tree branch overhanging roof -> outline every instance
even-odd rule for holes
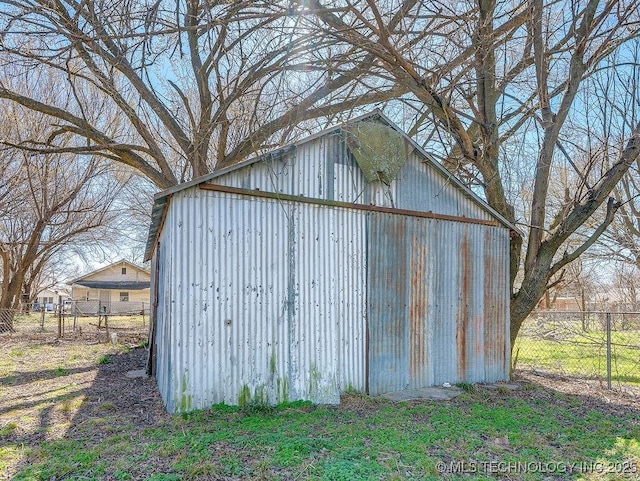
[[[431,156],[401,129],[378,109],[371,112],[357,117],[335,126],[323,130],[317,133],[267,153],[258,155],[233,165],[220,169],[215,170],[207,175],[201,176],[159,192],[154,197],[154,202],[144,259],[146,261],[150,260],[164,219],[165,212],[171,196],[186,189],[208,182],[225,175],[259,162],[265,162],[280,158],[287,153],[306,143],[338,131],[348,131],[349,127],[364,121],[376,121],[384,124],[397,132],[423,158],[423,162],[427,162],[437,170],[459,189],[463,191],[469,198],[492,216],[501,224],[509,229],[522,235],[521,231],[470,189]]]

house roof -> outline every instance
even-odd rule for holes
[[[92,289],[130,290],[142,290],[150,288],[150,281],[143,282],[133,281],[85,281],[81,280],[75,282],[76,285]]]
[[[79,284],[81,280],[85,279],[110,268],[117,266],[125,265],[148,274],[149,272],[148,270],[131,262],[124,259],[120,259],[120,260],[108,265],[98,269],[85,274],[79,277],[73,279],[67,282],[68,285]]]
[[[346,127],[365,120],[376,120],[383,123],[397,132],[431,165],[454,184],[458,188],[464,191],[472,201],[488,212],[504,226],[523,235],[521,231],[465,185],[431,156],[418,144],[412,139],[398,126],[384,115],[378,108],[371,112],[352,119],[348,121],[326,129],[298,141],[261,155],[257,155],[248,159],[225,168],[217,169],[210,173],[193,179],[187,182],[176,185],[155,194],[148,237],[145,252],[144,260],[148,261],[151,257],[156,239],[161,229],[168,200],[174,194],[184,190],[210,181],[214,179],[259,162],[278,158],[299,146],[331,133],[342,130]]]
[[[54,286],[40,290],[36,296],[37,297],[50,297],[49,294],[62,296],[63,297],[70,297],[70,292],[65,287],[55,286]]]

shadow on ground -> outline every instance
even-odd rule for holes
[[[33,370],[20,375],[12,373],[0,378],[0,429],[0,445],[6,444],[5,458],[13,457],[14,462],[4,479],[94,479],[98,480],[135,479],[173,480],[186,479],[249,479],[242,474],[226,477],[215,476],[211,467],[232,459],[236,464],[226,472],[256,472],[257,461],[264,462],[267,475],[259,479],[291,479],[308,479],[307,472],[326,460],[348,466],[337,451],[342,441],[333,438],[332,431],[362,422],[366,432],[389,430],[388,413],[405,408],[409,413],[404,430],[417,429],[421,436],[435,429],[433,410],[419,408],[427,403],[435,403],[451,416],[436,421],[446,425],[445,442],[459,443],[455,439],[457,425],[487,423],[479,432],[462,430],[460,443],[475,439],[485,443],[477,450],[491,456],[505,456],[523,450],[517,442],[526,443],[529,434],[536,444],[549,442],[547,449],[567,457],[562,440],[541,438],[535,426],[530,426],[527,416],[544,417],[550,405],[562,412],[554,422],[568,425],[586,414],[604,423],[614,415],[631,424],[607,442],[607,449],[613,449],[616,437],[640,440],[639,407],[637,394],[603,390],[600,386],[577,381],[527,373],[516,377],[522,388],[516,391],[476,388],[450,401],[413,401],[397,404],[382,399],[372,400],[362,396],[347,396],[341,406],[326,408],[323,428],[313,417],[313,408],[287,412],[286,420],[310,416],[310,438],[323,435],[325,440],[317,453],[310,452],[308,468],[276,466],[272,454],[281,448],[255,440],[265,432],[258,424],[252,433],[239,416],[223,412],[183,417],[166,415],[153,379],[127,377],[125,373],[145,367],[147,352],[142,347],[109,354],[107,363],[93,362],[70,368]],[[420,456],[456,462],[455,455],[439,441],[429,444],[420,447]],[[181,467],[186,457],[197,449],[212,463]],[[505,413],[514,415],[513,426],[504,427]],[[223,444],[216,438],[223,428],[230,434]],[[27,424],[7,429],[11,418]],[[280,414],[257,414],[270,422]],[[472,414],[479,406],[487,410],[476,419]],[[518,419],[517,406],[529,411]],[[381,442],[373,433],[367,443]],[[492,432],[504,432],[509,435],[497,436]],[[355,436],[351,443],[357,444],[361,441]],[[320,435],[317,430],[329,429]]]

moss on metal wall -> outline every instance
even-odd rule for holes
[[[408,150],[403,137],[393,129],[378,122],[360,122],[348,128],[346,137],[347,145],[363,172],[366,180],[370,182],[379,180],[388,185],[394,180],[400,169],[406,162],[408,155]]]

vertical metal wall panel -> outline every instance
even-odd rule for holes
[[[325,199],[328,191],[327,182],[327,170],[328,154],[331,143],[329,139],[333,136],[331,134],[318,138],[310,142],[304,143],[296,147],[295,160],[292,166],[292,195],[297,195],[315,198]]]
[[[369,232],[369,358],[370,366],[369,393],[375,394],[408,388],[415,388],[445,383],[497,381],[508,379],[508,362],[504,359],[509,350],[504,337],[508,330],[508,290],[505,281],[508,277],[508,230],[500,227],[373,213],[371,217]]]
[[[162,268],[158,272],[159,302],[157,320],[157,380],[162,397],[171,412],[208,407],[213,403],[268,402],[302,399],[325,403],[339,402],[339,394],[348,388],[364,390],[368,381],[370,394],[451,382],[497,381],[509,377],[509,232],[507,228],[309,204],[200,190],[197,186],[173,194],[159,239]],[[367,182],[337,131],[302,144],[270,162],[258,162],[214,179],[215,184],[316,198],[378,205],[493,221],[493,217],[414,151],[391,186]]]
[[[408,279],[410,274],[409,255],[407,243],[407,225],[411,221],[407,217],[388,214],[370,214],[368,254],[369,260],[369,304],[368,308],[369,356],[369,393],[373,395],[405,389],[409,383],[408,377],[407,338],[408,334],[407,315],[407,295]]]
[[[212,403],[277,402],[305,398],[320,403],[338,403],[340,393],[350,387],[361,390],[365,389],[366,254],[363,212],[198,190],[194,188],[173,196],[171,211],[166,220],[161,239],[162,250],[167,249],[165,268],[162,274],[166,287],[158,326],[164,329],[158,351],[158,384],[169,411],[176,412],[209,407]]]
[[[480,206],[461,190],[452,184],[452,181],[443,175],[414,151],[410,154],[406,163],[401,169],[393,185],[401,186],[395,190],[396,208],[421,211],[430,211],[448,215],[462,216],[475,219],[492,220],[492,215]]]
[[[332,138],[332,144],[331,148],[328,152],[329,157],[327,164],[331,174],[329,177],[329,190],[325,199],[353,203],[366,203],[365,199],[367,186],[362,171],[353,157],[347,148],[343,136],[335,134]]]
[[[366,201],[366,204],[374,205],[383,207],[400,208],[396,193],[397,182],[393,181],[389,186],[380,181],[374,181],[367,184],[367,189],[365,197]]]
[[[363,174],[355,161],[349,153],[342,136],[338,132],[306,142],[272,160],[254,163],[214,179],[214,183],[227,186],[269,192],[276,192],[300,196],[347,202],[365,202],[364,195],[366,187]]]
[[[485,308],[484,319],[485,343],[486,347],[485,356],[485,375],[487,379],[499,379],[508,375],[510,369],[509,308],[509,244],[510,240],[508,231],[495,229],[485,229],[485,269],[493,274],[487,280],[484,286]],[[506,325],[501,322],[503,318],[507,319]]]
[[[453,383],[457,382],[458,353],[457,348],[457,317],[460,299],[460,288],[458,284],[460,260],[455,229],[460,226],[453,223],[435,221],[436,229],[439,235],[432,253],[434,257],[434,271],[436,275],[436,301],[438,305],[435,318],[434,349],[433,354],[437,362],[435,369],[435,383],[440,384],[447,382]]]
[[[176,233],[170,254],[175,271],[170,280],[172,287],[169,297],[175,300],[170,311],[170,321],[174,330],[170,354],[172,377],[169,397],[174,399],[169,408],[174,412],[206,407],[219,401],[237,405],[242,395],[248,401],[264,398],[265,402],[278,402],[287,397],[287,338],[282,335],[286,306],[286,290],[282,279],[287,277],[286,246],[286,214],[281,208],[263,209],[264,202],[256,199],[237,199],[227,196],[193,189],[185,195],[176,196],[172,199],[174,216],[165,223],[165,232],[173,228]],[[271,276],[272,272],[279,272],[281,276]],[[263,236],[268,237],[268,242],[262,242]]]
[[[288,194],[291,193],[291,185],[292,181],[291,170],[291,164],[295,158],[293,153],[289,152],[278,158],[251,164],[245,167],[228,173],[214,179],[214,183],[222,185],[253,190],[284,193]]]
[[[155,373],[159,390],[164,402],[167,406],[172,405],[172,400],[170,397],[170,376],[169,347],[171,343],[170,319],[166,312],[167,306],[166,302],[169,298],[166,291],[167,273],[169,266],[169,260],[166,255],[168,238],[166,234],[161,237],[161,242],[155,252],[154,257],[159,257],[157,264],[158,269],[154,276],[154,280],[158,294],[158,304],[155,310],[155,316],[153,321],[155,325],[156,360]]]
[[[295,327],[292,334],[291,361],[293,396],[298,399],[310,399],[316,402],[329,403],[339,403],[339,394],[350,386],[360,390],[364,389],[364,353],[366,270],[364,235],[364,213],[315,205],[299,204],[292,208],[292,217],[295,227],[290,240],[293,250],[292,254],[295,261],[294,291],[295,307]]]

